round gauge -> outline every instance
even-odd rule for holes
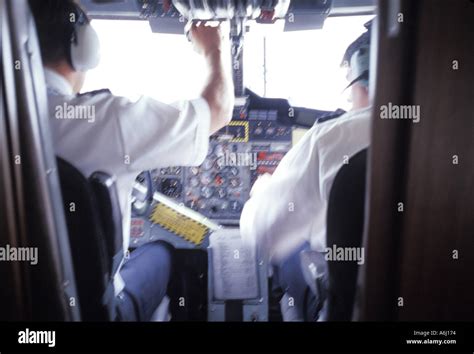
[[[225,154],[225,151],[229,148],[226,145],[222,144],[217,144],[214,149],[214,154],[218,156],[221,156]]]
[[[195,176],[199,174],[200,170],[199,167],[191,167],[190,170],[191,174]]]
[[[209,185],[213,180],[213,177],[211,173],[210,172],[206,172],[201,175],[200,180],[201,184],[205,186]]]
[[[214,162],[216,158],[213,154],[212,156],[211,156],[205,160],[203,164],[201,165],[202,169],[206,171],[211,169],[213,167],[214,163]]]
[[[235,188],[240,186],[241,185],[241,181],[240,178],[234,177],[236,178],[231,178],[230,181],[230,185]]]
[[[201,196],[206,199],[208,199],[212,197],[214,193],[214,188],[212,187],[208,187],[206,186],[201,188]]]
[[[227,193],[225,189],[223,188],[218,188],[216,192],[217,196],[221,199],[225,198],[227,195]]]
[[[198,177],[191,177],[189,180],[189,184],[191,187],[195,187],[199,186],[200,182]]]
[[[182,185],[180,181],[180,180],[173,178],[166,178],[161,181],[161,189],[160,187],[161,192],[167,196],[174,198],[177,198],[181,196],[182,189]]]
[[[232,212],[237,213],[241,211],[242,209],[242,203],[238,201],[231,201],[229,205]]]
[[[214,179],[214,184],[218,187],[220,187],[226,185],[227,181],[226,177],[219,173],[219,174],[216,175]]]
[[[230,175],[235,176],[239,175],[239,169],[236,167],[231,167],[229,171]]]

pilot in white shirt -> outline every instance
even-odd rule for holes
[[[131,193],[136,177],[141,171],[177,165],[196,166],[203,162],[208,151],[209,136],[227,124],[232,115],[233,103],[233,91],[230,67],[226,65],[227,43],[220,27],[194,26],[190,29],[195,48],[207,59],[210,75],[200,98],[169,105],[144,97],[135,102],[116,96],[105,90],[87,94],[78,95],[87,70],[94,68],[99,62],[99,41],[85,13],[71,0],[30,0],[30,5],[36,22],[45,70],[52,137],[56,154],[76,167],[86,178],[96,171],[102,171],[115,176],[123,220],[124,252],[129,249],[130,205]],[[170,256],[168,247],[158,243],[151,243],[133,252],[131,258],[115,276],[114,287],[121,300],[119,311],[122,320],[148,320],[165,294],[170,272]],[[75,114],[68,116],[68,110],[76,109],[86,116]],[[70,22],[71,14],[76,17],[74,23]]]
[[[353,109],[340,117],[321,123],[316,123],[286,155],[272,175],[263,175],[253,186],[250,199],[244,206],[240,221],[240,230],[244,242],[256,246],[260,253],[275,267],[290,267],[292,271],[284,270],[279,274],[287,274],[289,279],[278,279],[284,289],[291,294],[299,306],[303,302],[302,289],[305,285],[299,267],[298,253],[309,244],[312,249],[322,251],[326,246],[326,216],[328,199],[332,184],[338,171],[349,158],[368,146],[370,141],[370,122],[371,110],[369,106],[368,83],[370,40],[370,31],[367,31],[348,48],[344,60],[349,66],[348,77],[351,89]]]

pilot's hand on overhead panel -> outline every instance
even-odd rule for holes
[[[209,76],[201,95],[207,102],[209,106],[211,115],[210,128],[210,134],[213,134],[228,124],[232,117],[234,105],[234,87],[233,85],[230,61],[230,43],[229,32],[230,30],[228,22],[201,22],[191,23],[186,29],[189,37],[194,44],[195,50],[206,58],[209,71]]]
[[[208,58],[216,54],[220,54],[229,47],[229,27],[228,23],[220,23],[199,21],[201,22],[195,22],[188,26],[187,31],[189,31],[190,38],[194,45],[197,52]]]

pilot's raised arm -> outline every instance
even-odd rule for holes
[[[129,248],[130,196],[137,174],[144,170],[177,165],[201,165],[207,153],[210,135],[230,122],[233,108],[233,86],[228,55],[230,51],[229,36],[221,26],[209,26],[205,23],[190,26],[190,36],[196,49],[205,59],[209,73],[200,97],[169,105],[144,96],[135,103],[104,90],[79,95],[87,71],[98,65],[100,48],[98,38],[83,10],[72,0],[28,0],[36,23],[47,84],[50,124],[56,154],[76,167],[88,178],[95,171],[103,171],[115,176],[123,219],[124,241],[124,252]],[[118,297],[120,320],[149,320],[165,294],[170,274],[171,250],[168,245],[156,242],[142,246],[134,252],[115,277],[115,292]]]
[[[240,227],[242,238],[248,243],[255,244],[261,254],[266,257],[273,267],[275,280],[273,284],[279,284],[294,301],[294,305],[300,319],[314,320],[317,314],[308,315],[303,313],[304,308],[315,309],[319,306],[307,306],[307,286],[302,273],[299,256],[302,250],[311,248],[323,252],[326,246],[326,214],[329,195],[332,184],[338,171],[349,158],[369,145],[371,109],[369,105],[368,87],[370,40],[370,24],[369,30],[356,40],[347,50],[343,60],[348,66],[348,76],[353,105],[352,110],[337,118],[320,123],[316,123],[284,157],[272,176],[266,176],[261,180],[257,180],[251,192],[251,198],[245,205],[241,214]]]

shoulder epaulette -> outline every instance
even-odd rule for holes
[[[108,89],[99,89],[101,90],[96,90],[83,93],[77,95],[77,97],[86,96],[93,96],[104,93],[111,94],[111,91]]]

